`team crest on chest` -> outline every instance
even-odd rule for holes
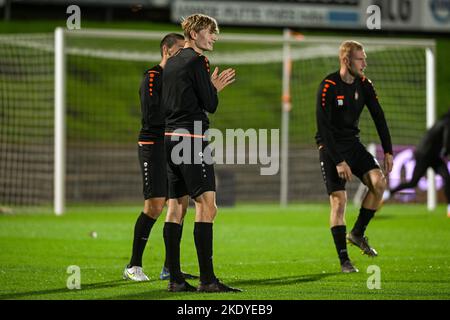
[[[356,102],[359,98],[359,94],[358,91],[355,91],[355,96],[354,97]]]
[[[339,107],[345,106],[344,105],[344,100],[345,96],[341,95],[343,96],[339,96],[335,97],[337,98],[337,103]]]

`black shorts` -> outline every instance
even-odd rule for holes
[[[143,192],[145,200],[152,198],[167,197],[167,178],[166,161],[164,145],[162,140],[159,142],[138,142],[138,156],[141,169],[143,185]]]
[[[416,150],[414,154],[415,163],[415,168],[416,168],[425,175],[427,169],[431,167],[434,171],[438,170],[436,169],[441,166],[443,161],[438,155],[433,153],[429,153],[427,154]]]
[[[342,154],[344,159],[347,163],[355,176],[357,176],[363,183],[363,176],[370,171],[374,169],[380,169],[378,162],[366,149],[362,144],[358,142],[348,151]],[[329,195],[336,191],[341,191],[345,190],[346,180],[339,177],[337,171],[336,166],[327,152],[326,147],[320,147],[319,154],[321,169],[324,182]]]
[[[209,191],[216,191],[214,167],[209,161],[205,162],[204,154],[210,154],[208,143],[201,138],[187,137],[180,137],[180,141],[172,141],[172,136],[165,136],[165,145],[167,161],[168,189],[168,195],[170,199],[179,198],[188,195],[194,199],[203,193]],[[179,143],[183,141],[187,142],[185,147],[190,146],[188,153],[183,153],[187,150],[181,150]],[[174,154],[182,157],[186,156],[185,160],[180,163],[179,159],[173,159],[171,155],[174,150]],[[199,150],[194,151],[194,145],[195,141],[200,141]]]

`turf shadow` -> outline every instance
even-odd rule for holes
[[[13,293],[0,294],[0,300],[9,299],[15,299],[29,297],[31,300],[33,296],[44,295],[48,294],[69,293],[77,292],[80,290],[70,290],[66,287],[63,288],[34,291],[23,292]],[[112,281],[101,282],[88,284],[81,284],[81,291],[88,290],[109,288],[127,285],[136,284],[136,282],[120,280],[116,280]]]
[[[290,285],[298,283],[303,283],[317,281],[330,276],[340,275],[343,273],[337,272],[335,273],[324,273],[293,276],[289,276],[266,279],[258,279],[234,280],[225,281],[225,283],[234,286],[243,286],[247,285],[251,286],[280,285]],[[147,292],[115,296],[105,299],[118,300],[123,300],[144,299],[151,300],[164,299],[175,300],[183,297],[199,295],[199,293],[192,292],[174,293],[158,290],[145,291]],[[244,290],[244,292],[248,290]]]
[[[263,286],[268,285],[290,285],[298,283],[304,283],[309,282],[318,281],[327,277],[336,275],[340,275],[342,273],[319,273],[317,274],[302,275],[292,276],[288,276],[275,278],[263,279],[248,279],[244,280],[230,281],[230,284],[235,285],[259,285]]]

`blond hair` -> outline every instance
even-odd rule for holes
[[[195,31],[197,33],[204,29],[208,29],[214,33],[219,33],[219,28],[216,20],[209,16],[202,14],[193,14],[182,20],[181,26],[184,32],[185,39],[191,39],[190,35],[191,31]]]
[[[356,41],[352,40],[348,40],[343,42],[340,46],[339,51],[339,57],[341,62],[344,58],[346,58],[350,59],[351,55],[356,51],[360,51],[364,50],[364,48],[362,44]]]

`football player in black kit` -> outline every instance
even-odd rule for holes
[[[385,192],[383,200],[387,200],[396,193],[402,190],[416,187],[421,177],[425,175],[428,168],[431,168],[444,179],[444,190],[447,200],[447,214],[450,218],[450,176],[445,158],[450,152],[450,110],[440,118],[431,128],[427,130],[421,141],[414,152],[415,164],[412,177],[410,181],[403,183],[392,189]]]
[[[169,211],[164,228],[164,237],[168,259],[170,278],[168,290],[172,292],[188,291],[213,292],[225,292],[240,291],[224,284],[216,278],[213,268],[213,221],[217,213],[215,177],[213,164],[205,161],[204,156],[207,152],[207,141],[204,141],[204,133],[209,127],[208,113],[214,113],[218,105],[218,98],[217,93],[234,81],[235,73],[234,69],[228,69],[218,74],[218,67],[210,75],[209,60],[203,55],[203,51],[212,51],[214,43],[218,38],[218,25],[214,18],[200,14],[193,14],[185,19],[182,23],[186,43],[184,49],[181,50],[168,61],[163,76],[163,105],[166,110],[166,120],[165,145],[168,164],[169,208],[175,208],[189,196],[194,200],[196,212],[194,230],[194,237],[200,272],[200,283],[197,289],[188,283],[180,270],[180,244],[178,240],[180,229],[180,224],[185,214],[180,215],[178,210]],[[190,154],[190,159],[180,163],[173,158],[172,154],[181,139],[187,139],[190,150],[183,150],[183,154]],[[201,134],[194,132],[195,123],[201,125],[202,129]],[[196,151],[195,145],[199,144],[201,151]]]
[[[165,36],[160,42],[161,62],[144,73],[139,92],[141,104],[141,128],[138,141],[138,153],[143,182],[144,207],[135,224],[131,260],[124,270],[123,278],[127,280],[140,281],[148,281],[149,277],[142,270],[142,257],[151,229],[163,210],[167,195],[167,180],[166,161],[164,145],[164,115],[160,105],[161,101],[161,91],[163,69],[168,59],[184,46],[184,38],[181,34],[172,33]],[[160,277],[169,276],[165,266]],[[189,203],[185,202],[180,210],[186,210]],[[195,276],[185,274],[187,278]],[[167,266],[167,257],[165,264]]]
[[[340,70],[327,76],[322,82],[318,92],[316,109],[317,125],[316,143],[318,144],[321,169],[331,205],[330,223],[331,231],[340,261],[342,273],[359,272],[352,264],[348,255],[346,241],[359,247],[363,253],[371,257],[377,256],[377,252],[369,245],[368,240],[364,233],[368,224],[381,204],[383,193],[387,185],[385,177],[377,161],[366,149],[360,141],[358,124],[363,107],[367,106],[374,122],[384,151],[384,169],[387,174],[392,170],[393,163],[392,146],[390,134],[385,118],[372,82],[364,76],[364,71],[366,67],[366,56],[363,46],[355,41],[344,41],[339,48]],[[364,199],[356,222],[352,230],[346,235],[345,209],[346,211],[347,196],[345,188],[346,182],[351,180],[353,173],[370,189]]]

